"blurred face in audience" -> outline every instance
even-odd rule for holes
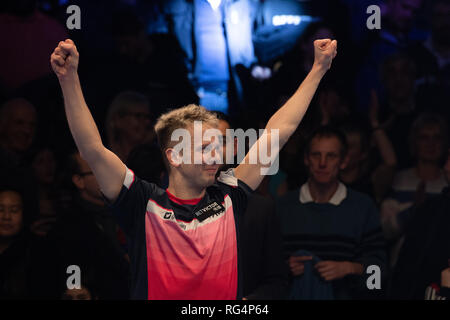
[[[404,32],[408,32],[411,28],[419,10],[422,4],[422,0],[388,0],[387,3],[387,9],[389,16],[390,21],[399,31]]]
[[[0,193],[0,238],[7,238],[12,237],[18,234],[22,228],[23,218],[23,205],[21,196],[17,192],[11,191],[4,191]]]
[[[117,115],[114,120],[115,122],[115,127],[119,130],[119,135],[125,139],[128,143],[135,144],[142,144],[148,142],[153,136],[153,129],[151,125],[152,124],[150,112],[148,106],[143,104],[137,104],[133,105],[130,105],[127,110],[123,115]]]
[[[18,153],[22,153],[29,149],[33,141],[35,133],[37,120],[36,112],[33,106],[27,101],[23,99],[16,99],[9,102],[8,108],[7,115],[2,123],[2,141],[5,147],[10,150]]]
[[[421,161],[436,163],[440,161],[444,151],[444,138],[441,130],[439,126],[435,125],[429,124],[420,129],[416,137],[415,144],[417,159]]]
[[[32,165],[33,171],[36,178],[41,184],[48,185],[54,182],[56,171],[56,162],[55,157],[53,153],[50,149],[42,149],[38,153],[33,160]]]
[[[342,153],[342,147],[341,143],[337,137],[331,136],[329,137],[316,137],[312,139],[309,150],[309,153],[305,155],[304,162],[309,171],[309,176],[311,180],[320,185],[330,185],[336,183],[338,180],[339,171],[345,168],[346,162]]]
[[[119,55],[126,57],[131,60],[140,63],[144,62],[147,57],[148,51],[145,45],[148,44],[147,34],[143,31],[135,35],[119,35],[115,36],[116,49]]]
[[[408,60],[402,59],[398,59],[389,62],[386,66],[385,72],[386,72],[385,80],[385,84],[388,94],[390,100],[395,102],[399,101],[400,102],[410,99],[414,94],[414,72],[413,68],[411,64]]]

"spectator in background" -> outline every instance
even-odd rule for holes
[[[106,129],[107,143],[109,147],[122,161],[126,161],[131,151],[136,147],[142,144],[149,143],[154,140],[155,134],[152,125],[152,117],[148,100],[145,96],[136,92],[128,91],[120,93],[116,96],[109,107],[106,119]]]
[[[432,292],[449,298],[450,284],[449,270],[450,256],[450,189],[448,185],[450,182],[449,176],[447,176],[447,186],[440,194],[429,197],[425,202],[414,208],[410,222],[405,230],[405,239],[393,274],[390,292],[390,297],[396,299],[428,299],[432,298]],[[445,167],[446,173],[450,172],[450,150],[449,150]],[[440,284],[441,290],[438,289]]]
[[[156,34],[148,35],[143,24],[135,14],[130,10],[123,9],[116,12],[113,18],[112,32],[115,45],[114,70],[113,78],[120,84],[117,90],[136,90],[146,94],[150,99],[153,107],[158,113],[163,112],[167,109],[198,102],[198,98],[189,81],[186,68],[183,62],[183,54],[175,37],[169,34]]]
[[[282,196],[288,191],[297,189],[307,180],[308,176],[307,170],[303,164],[305,143],[311,134],[321,126],[330,125],[337,125],[350,115],[351,111],[351,99],[345,88],[342,84],[333,80],[323,82],[317,94],[317,98],[312,101],[313,106],[306,112],[304,124],[296,130],[280,153],[280,170],[276,175],[270,176],[269,187],[271,195],[275,198]]]
[[[48,58],[52,51],[55,43],[63,39],[67,38],[67,33],[64,28],[59,22],[40,12],[36,8],[36,0],[3,0],[4,13],[0,13],[0,38],[4,44],[0,53],[0,84],[9,92],[14,90],[31,81],[47,76],[51,75],[51,70]]]
[[[403,50],[412,43],[410,35],[412,29],[418,12],[422,6],[424,0],[385,0],[382,6],[382,29],[372,32],[376,34],[369,47],[369,52],[365,54],[366,58],[356,76],[355,89],[357,93],[357,109],[365,113],[370,101],[371,90],[374,89],[380,94],[382,93],[382,87],[383,81],[380,77],[378,70],[384,60],[389,56]],[[385,99],[384,95],[380,95],[381,99]]]
[[[28,159],[31,153],[31,149],[36,136],[37,121],[38,121],[36,110],[32,104],[23,98],[16,98],[6,101],[0,108],[0,182],[5,183],[9,183],[20,182],[20,185],[29,198],[34,200],[37,195],[35,185],[32,177],[33,173]]]
[[[9,171],[23,166],[23,160],[30,148],[35,138],[37,123],[37,114],[33,104],[22,98],[16,98],[7,101],[0,107],[0,163],[3,170]]]
[[[418,87],[419,99],[424,100],[421,104],[426,105],[426,111],[436,112],[450,119],[450,112],[448,106],[441,101],[448,101],[450,97],[449,93],[450,83],[450,46],[450,1],[446,0],[432,0],[430,23],[431,23],[431,33],[426,40],[408,49],[409,54],[411,55],[417,67],[416,83]]]
[[[138,146],[132,150],[128,158],[126,165],[137,175],[147,182],[151,182],[156,184],[162,187],[167,187],[167,173],[164,164],[161,151],[159,147],[155,144],[144,144]]]
[[[277,206],[281,219],[281,226],[284,239],[285,255],[288,261],[293,279],[303,276],[306,262],[317,259],[323,260],[314,265],[314,273],[306,275],[309,279],[316,277],[332,285],[334,299],[350,299],[367,298],[371,296],[366,286],[365,271],[368,265],[379,265],[383,276],[385,272],[385,262],[384,241],[377,210],[372,200],[367,196],[347,187],[338,180],[339,171],[345,167],[347,162],[347,145],[345,137],[342,133],[328,127],[321,127],[313,134],[307,144],[304,160],[309,172],[309,179],[300,189],[290,193],[279,199]],[[311,254],[298,256],[298,250],[305,250]],[[311,299],[315,297],[305,297]]]
[[[39,204],[39,212],[37,218],[33,223],[31,229],[34,234],[40,236],[45,236],[52,227],[56,220],[57,210],[57,202],[60,196],[59,191],[60,185],[57,180],[56,173],[57,167],[56,156],[53,149],[49,147],[43,147],[34,153],[34,154],[31,158],[31,164],[36,191]]]
[[[355,190],[366,194],[372,197],[376,203],[380,203],[390,189],[396,169],[396,155],[392,145],[383,128],[379,126],[378,113],[378,100],[375,91],[373,91],[369,117],[370,126],[372,130],[371,135],[366,128],[369,124],[361,119],[355,118],[340,124],[339,128],[346,136],[348,147],[348,162],[346,167],[340,171],[339,177],[341,181],[349,187]],[[374,150],[370,149],[373,145]]]
[[[32,267],[33,255],[33,241],[29,231],[29,226],[32,219],[33,209],[30,205],[30,201],[25,197],[25,193],[13,186],[2,186],[0,190],[0,299],[30,299],[30,271]]]
[[[431,33],[426,40],[410,48],[411,54],[415,60],[417,67],[417,76],[419,84],[430,84],[432,85],[440,82],[442,75],[442,70],[450,64],[450,2],[447,0],[433,0],[432,2],[430,22],[431,24]]]
[[[114,218],[104,204],[96,179],[86,161],[82,159],[78,152],[74,152],[69,155],[67,174],[74,187],[74,195],[70,208],[64,210],[58,214],[58,219],[52,230],[48,233],[41,251],[42,261],[36,268],[36,273],[41,275],[34,280],[35,298],[52,299],[59,299],[61,295],[61,283],[65,283],[68,276],[66,272],[67,267],[71,265],[78,265],[82,272],[92,272],[89,289],[95,291],[99,299],[125,299],[129,297],[128,286],[128,264],[127,257],[118,240],[118,228]],[[41,281],[45,281],[45,285]]]
[[[402,245],[404,232],[408,227],[412,211],[415,206],[419,205],[424,201],[427,196],[440,194],[447,184],[444,173],[442,169],[442,162],[448,142],[448,133],[447,124],[443,118],[434,114],[423,114],[415,120],[410,130],[409,143],[412,153],[415,159],[415,166],[401,171],[395,175],[391,195],[382,202],[381,207],[381,215],[382,223],[386,238],[390,240],[391,244],[391,266],[394,266],[397,260],[398,251]]]
[[[287,284],[287,271],[283,263],[281,255],[282,246],[281,243],[281,235],[279,229],[279,222],[276,216],[274,202],[266,197],[253,193],[249,199],[244,217],[240,225],[240,232],[242,236],[243,246],[243,262],[244,282],[243,295],[245,300],[271,300],[284,299],[286,294]],[[219,112],[215,112],[219,120],[219,124],[218,128],[222,133],[224,144],[223,151],[224,163],[228,146],[225,142],[227,141],[227,129],[232,129],[230,124],[231,120],[224,114]],[[235,139],[233,147],[235,158],[237,153],[237,146],[239,142]],[[224,165],[224,168],[218,171],[223,171],[228,165]],[[238,163],[234,162],[233,168]]]
[[[417,104],[416,98],[415,83],[416,66],[410,57],[402,53],[398,53],[388,57],[384,62],[381,69],[383,83],[386,89],[386,100],[380,99],[379,115],[378,120],[379,126],[385,130],[396,152],[397,164],[400,169],[408,168],[414,163],[408,146],[405,142],[405,133],[410,132],[411,125],[418,114],[420,108]],[[371,101],[368,107],[370,108],[373,103],[376,90],[371,89]],[[379,96],[376,96],[377,101]]]

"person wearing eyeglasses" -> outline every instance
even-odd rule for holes
[[[137,146],[152,142],[155,137],[154,131],[152,125],[152,118],[149,103],[146,96],[137,92],[131,91],[125,91],[118,94],[113,100],[109,108],[106,118],[105,129],[109,148],[123,161],[126,161],[131,151]]]
[[[59,209],[57,223],[48,233],[40,256],[42,260],[37,269],[40,275],[33,285],[35,298],[44,299],[59,299],[61,295],[61,283],[65,284],[70,274],[67,274],[67,268],[72,265],[79,266],[82,278],[89,272],[91,278],[90,289],[95,291],[98,298],[103,300],[116,299],[127,299],[129,294],[128,281],[128,257],[119,240],[119,231],[116,221],[102,199],[97,181],[87,162],[86,162],[77,151],[70,153],[66,162],[67,170],[66,182],[72,186],[70,197],[66,197]],[[43,284],[38,283],[45,280]]]

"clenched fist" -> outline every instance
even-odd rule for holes
[[[315,56],[314,65],[320,68],[321,70],[326,71],[330,69],[332,61],[337,54],[337,41],[328,39],[322,39],[320,40],[314,40],[314,46]]]
[[[78,64],[79,60],[79,54],[75,45],[73,41],[67,38],[64,42],[60,41],[58,45],[55,49],[51,56],[50,60],[52,68],[60,80],[77,73]]]

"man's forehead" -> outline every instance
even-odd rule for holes
[[[341,143],[338,138],[337,138],[333,136],[328,136],[330,137],[317,137],[313,138],[311,142],[310,149],[311,152],[315,151],[330,152],[338,152],[340,151]]]

